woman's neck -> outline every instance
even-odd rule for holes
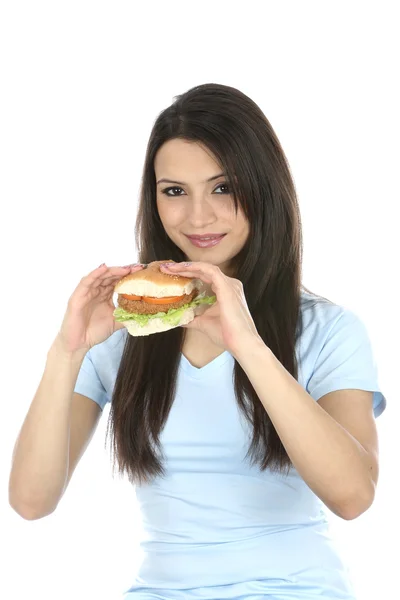
[[[225,351],[222,348],[213,344],[205,334],[194,329],[185,329],[185,335],[182,349],[182,353],[185,357],[194,367],[201,368],[208,364]]]

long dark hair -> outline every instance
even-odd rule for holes
[[[285,154],[271,125],[257,104],[237,89],[220,84],[205,84],[193,88],[176,98],[172,105],[160,113],[154,124],[146,151],[135,233],[140,262],[147,264],[153,261],[171,259],[178,262],[188,259],[166,234],[157,211],[154,160],[157,152],[164,143],[175,138],[199,142],[211,151],[227,176],[237,211],[239,203],[249,222],[250,234],[244,247],[233,260],[234,276],[242,281],[248,305],[259,335],[286,369],[297,379],[298,373],[295,345],[302,328],[300,305],[302,250],[302,235],[300,213],[294,184]],[[121,474],[126,473],[132,483],[149,482],[153,477],[165,475],[162,449],[159,437],[165,424],[174,399],[179,362],[185,334],[184,328],[176,328],[161,334],[139,337],[127,335],[112,397],[107,433],[111,427],[114,453]],[[235,360],[234,383],[237,402],[253,429],[253,436],[247,455],[253,464],[259,463],[261,470],[288,472],[292,463],[268,415],[240,364]]]

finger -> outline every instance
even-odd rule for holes
[[[193,320],[186,324],[182,325],[181,326],[181,327],[195,329],[197,328],[196,323],[196,316]]]
[[[122,322],[116,321],[114,321],[114,329],[116,330],[120,330],[125,328],[125,326]]]
[[[211,265],[207,263],[177,263],[175,264],[171,263],[171,266],[161,266],[164,272],[180,274],[181,275],[192,278],[199,278],[204,282],[212,285],[213,290],[217,293],[219,291],[223,292],[223,288],[227,285],[227,279],[220,269],[214,265]]]
[[[92,287],[97,287],[101,286],[107,287],[110,285],[115,284],[124,277],[131,273],[135,272],[144,268],[144,265],[138,264],[129,265],[122,267],[107,267],[107,270],[102,270],[98,275],[97,279],[92,283]]]
[[[73,294],[74,296],[83,297],[87,295],[92,290],[99,288],[105,280],[110,279],[110,280],[106,287],[110,286],[112,282],[116,283],[120,279],[131,272],[131,267],[128,266],[124,267],[108,267],[104,264],[91,272],[86,276],[82,278],[78,285],[75,289]]]
[[[89,286],[94,283],[94,281],[98,280],[100,276],[106,272],[107,272],[108,268],[104,262],[103,264],[102,264],[98,267],[90,272],[85,276],[81,279],[81,283],[83,283],[88,286]]]
[[[94,283],[103,279],[106,275],[108,276],[111,271],[115,271],[117,268],[122,277],[124,273],[128,273],[128,267],[109,267],[103,263],[102,265],[92,271],[87,275],[82,278],[81,281],[85,286],[90,286]]]
[[[136,265],[129,267],[111,267],[108,272],[104,273],[104,278],[100,278],[100,283],[98,284],[102,287],[107,287],[111,286],[115,287],[116,283],[122,279],[125,276],[143,269],[145,267],[142,265]],[[125,269],[126,273],[120,271],[121,269]]]
[[[211,310],[212,306],[205,304],[200,304],[195,307],[194,310],[195,317],[200,316],[206,312],[209,312],[207,311]]]
[[[216,266],[209,263],[199,262],[192,262],[190,263],[167,263],[160,267],[167,271],[187,273],[191,272],[202,273],[207,276],[211,278],[212,277],[219,276],[223,278],[225,277],[221,270]]]

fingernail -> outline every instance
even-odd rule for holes
[[[101,263],[103,264],[100,264],[98,268],[103,267],[101,266],[105,266],[105,263]]]

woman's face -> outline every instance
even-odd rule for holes
[[[211,153],[198,143],[174,138],[165,143],[156,154],[154,165],[157,185],[157,207],[161,221],[168,236],[183,252],[189,261],[199,261],[206,262],[219,266],[224,273],[228,274],[230,261],[243,247],[249,235],[249,225],[239,205],[237,215],[227,180]],[[191,240],[189,236],[214,236],[221,233],[223,238],[200,241]]]

